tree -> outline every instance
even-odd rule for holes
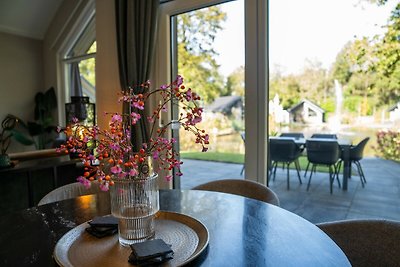
[[[226,86],[226,90],[223,95],[233,95],[244,96],[244,66],[240,66],[231,73],[227,78]]]
[[[392,75],[400,66],[400,28],[400,2],[392,12],[387,26],[387,30],[381,42],[376,43],[376,53],[378,60],[375,64],[376,70],[380,75],[388,77]]]
[[[278,95],[281,103],[284,109],[287,109],[297,103],[301,100],[300,95],[301,88],[298,79],[295,75],[289,75],[287,76],[275,76],[271,77],[269,84],[269,97],[272,98],[276,95]]]
[[[382,40],[376,46],[378,60],[375,65],[378,76],[377,86],[381,94],[380,97],[383,103],[387,103],[392,104],[400,100],[400,95],[400,25],[400,2],[392,12],[387,27],[387,31]]]
[[[345,84],[348,83],[352,74],[351,67],[351,65],[349,57],[349,52],[351,48],[351,44],[349,41],[342,49],[338,54],[334,63],[333,64],[331,72],[332,72],[332,78],[338,80],[341,84]]]
[[[292,74],[287,76],[283,76],[278,73],[272,75],[269,85],[270,91],[269,96],[273,97],[277,94],[279,95],[283,107],[287,109],[298,103],[301,99],[308,99],[320,105],[329,102],[328,100],[334,97],[332,88],[333,84],[327,75],[327,71],[321,67],[321,63],[308,61],[305,67],[301,73],[296,75]]]
[[[90,58],[85,60],[80,61],[79,66],[80,70],[80,74],[88,81],[94,86],[95,84],[95,60],[94,58]],[[94,41],[88,50],[85,54],[96,53],[96,41]]]
[[[320,104],[325,101],[334,94],[333,86],[332,82],[328,80],[327,72],[322,66],[321,62],[307,60],[304,68],[302,72],[299,76],[299,80],[301,88],[300,94],[305,98],[312,100]]]
[[[384,5],[387,1],[388,0],[360,0],[362,1],[371,3],[380,5]]]
[[[339,81],[343,89],[344,100],[343,105],[346,110],[359,115],[369,115],[372,111],[372,105],[377,103],[373,99],[373,97],[376,93],[374,90],[374,85],[376,80],[376,76],[374,72],[369,70],[371,67],[375,58],[373,48],[371,41],[366,38],[363,38],[347,43],[338,54],[331,70],[331,79]]]
[[[356,56],[357,65],[361,67],[359,71],[371,76],[371,74],[375,75],[373,82],[369,86],[369,92],[372,92],[379,97],[378,105],[386,105],[396,103],[400,98],[400,80],[399,76],[400,72],[400,2],[392,12],[387,25],[386,26],[387,30],[383,37],[376,36],[371,40],[362,39],[355,44],[358,45]],[[386,1],[375,1],[369,0],[383,5]],[[365,49],[369,47],[371,49]]]
[[[177,16],[178,59],[178,71],[185,79],[187,84],[191,84],[200,95],[205,103],[209,103],[217,97],[223,92],[223,79],[218,70],[219,66],[215,58],[217,54],[213,45],[214,39],[222,28],[222,24],[226,19],[226,15],[219,6],[213,6],[208,8],[189,12]]]

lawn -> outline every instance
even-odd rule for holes
[[[182,159],[191,159],[211,161],[231,163],[242,164],[244,163],[244,154],[227,153],[215,152],[189,152],[185,151],[187,152],[181,152],[180,154]],[[307,157],[302,155],[299,159],[300,166],[303,171],[306,169],[308,162]],[[328,167],[322,166],[317,166],[317,171],[322,172],[327,172],[329,171]],[[295,164],[291,164],[289,168],[293,169],[295,168]],[[281,164],[278,165],[281,166]]]
[[[217,152],[210,152],[210,151],[205,153],[203,152],[181,152],[180,154],[182,159],[193,159],[200,160],[213,161],[231,163],[243,164],[244,162],[244,154],[227,153]]]

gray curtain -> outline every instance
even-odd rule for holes
[[[86,105],[83,101],[83,92],[80,72],[79,67],[79,62],[72,62],[70,66],[71,66],[71,102],[66,104],[66,109],[67,123],[70,123],[72,121],[72,117],[76,117],[79,121],[83,122],[87,118],[87,114]]]
[[[80,73],[79,66],[79,62],[75,62],[71,63],[71,96],[83,96],[82,86]]]
[[[154,52],[156,36],[157,23],[159,0],[116,0],[116,11],[117,43],[120,79],[122,90],[128,90],[128,86],[134,86],[147,81],[150,77],[151,64]],[[142,142],[148,142],[149,138],[149,132],[146,117],[144,111],[140,110],[134,110],[142,115],[142,119],[132,129],[132,142],[134,150],[138,151],[141,147]],[[134,93],[141,93],[141,88],[136,88]],[[124,107],[124,112],[129,111],[129,107]]]

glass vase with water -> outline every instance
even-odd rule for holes
[[[158,178],[158,174],[152,174],[152,176],[128,179],[114,179],[114,185],[110,187],[111,199],[111,212],[113,216],[119,219],[119,241],[121,245],[128,246],[131,244],[141,242],[154,237],[155,233],[155,225],[154,221],[155,215],[159,210],[159,194],[157,178]]]

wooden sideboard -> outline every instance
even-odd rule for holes
[[[67,155],[45,158],[33,159],[17,162],[13,168],[0,169],[0,215],[16,210],[23,209],[37,205],[41,198],[49,192],[56,188],[69,183],[75,182],[77,177],[82,173],[82,166],[78,159],[72,159]]]

